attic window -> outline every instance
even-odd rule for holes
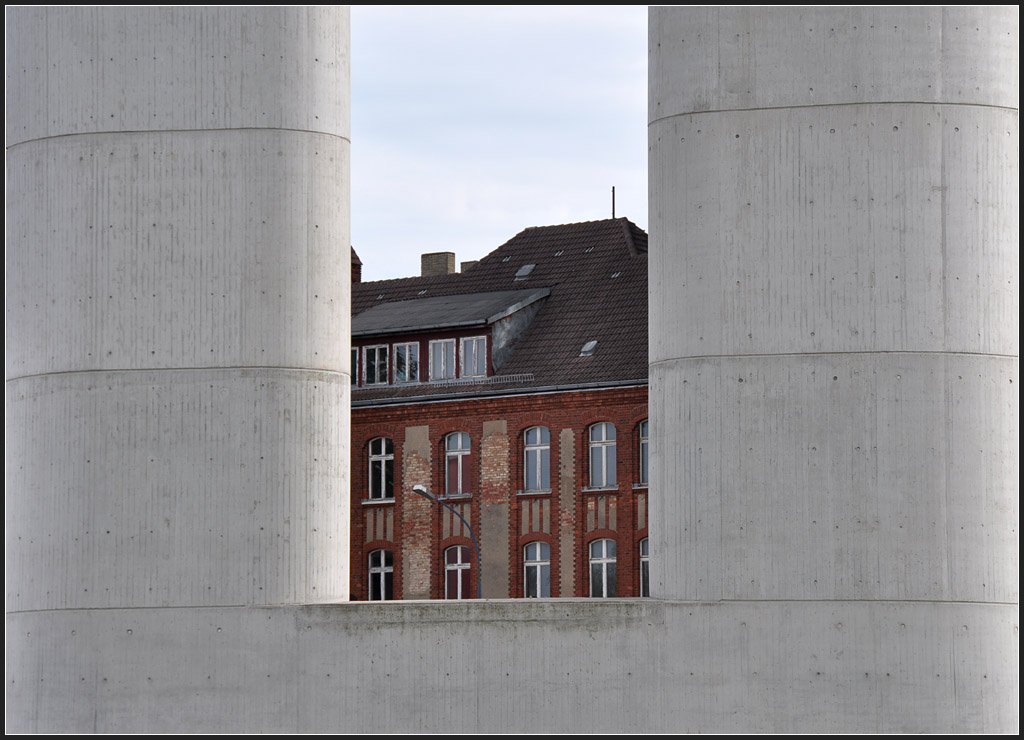
[[[507,256],[505,256],[502,260],[503,263],[510,261],[511,257],[511,255]]]
[[[536,264],[528,264],[521,267],[517,272],[515,276],[515,281],[525,280],[529,276],[536,266]]]
[[[589,253],[593,251],[594,247],[592,246],[585,249],[585,253]]]
[[[554,256],[560,256],[564,254],[564,250],[562,250],[560,249],[554,253]]]
[[[595,353],[596,349],[598,343],[597,340],[590,340],[584,344],[582,348],[579,356],[584,357],[591,356]]]
[[[381,293],[376,297],[376,300],[380,300],[384,298],[385,296],[385,294]]]
[[[418,290],[418,295],[424,295],[427,291],[427,289],[423,289],[419,291]]]
[[[617,272],[612,273],[610,277],[612,278],[616,278],[620,277],[621,273],[620,271],[615,271]]]

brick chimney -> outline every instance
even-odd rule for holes
[[[351,283],[361,283],[361,274],[362,262],[352,246],[351,251]]]
[[[421,254],[421,277],[451,274],[455,272],[455,254],[452,252],[436,252],[436,253]]]

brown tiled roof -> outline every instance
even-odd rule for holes
[[[625,218],[526,229],[462,273],[358,283],[353,285],[353,317],[383,302],[403,301],[427,297],[528,289],[547,287],[551,293],[525,333],[521,336],[508,360],[486,384],[376,386],[354,390],[353,402],[444,395],[462,395],[556,387],[611,385],[633,381],[647,383],[647,234]],[[515,281],[516,272],[529,263],[536,265],[525,280]],[[579,357],[585,342],[598,341],[593,356]]]

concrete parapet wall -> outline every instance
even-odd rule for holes
[[[361,604],[256,608],[77,610],[7,617],[8,700],[21,708],[7,730],[42,732],[607,732],[878,732],[1015,731],[1017,687],[1015,648],[1018,637],[1016,607],[986,608],[968,604],[928,603],[791,602],[707,603],[575,599],[559,601]]]

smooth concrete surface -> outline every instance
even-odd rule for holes
[[[802,7],[781,11],[777,8],[689,8],[684,17],[667,8],[652,8],[649,26],[649,119],[653,121],[679,114],[714,111],[748,111],[776,108],[875,103],[932,103],[1016,108],[1019,104],[1019,11],[1015,6],[998,7]]]
[[[891,353],[883,361],[867,353],[711,358],[665,361],[653,366],[650,381],[660,387],[662,435],[652,435],[652,456],[662,460],[660,474],[677,482],[671,504],[677,527],[658,527],[665,551],[676,554],[678,583],[666,567],[653,567],[652,591],[679,589],[687,599],[714,600],[800,599],[956,601],[1014,603],[1019,600],[1017,456],[1017,365],[1014,359],[938,353]]]
[[[947,352],[1018,355],[1018,118],[1017,109],[911,104],[826,106],[693,114],[653,122],[650,134],[658,155],[650,160],[653,215],[664,239],[673,238],[680,246],[671,254],[652,251],[650,338],[652,359],[699,356],[833,352]]]
[[[348,324],[348,256],[336,246],[347,238],[348,214],[328,193],[347,200],[347,188],[338,184],[338,172],[348,169],[348,141],[328,134],[259,129],[245,132],[223,130],[62,136],[18,144],[8,150],[8,189],[20,198],[7,217],[8,241],[31,248],[8,250],[8,279],[6,369],[8,378],[69,371],[250,366],[339,370],[350,361],[346,342],[338,340],[339,328]]]
[[[330,8],[14,8],[7,11],[7,337],[6,342],[7,490],[6,607],[8,612],[56,609],[309,603],[345,599],[348,591],[349,193],[348,10]]]
[[[677,603],[635,599],[607,600],[562,599],[455,603],[419,602],[278,607],[138,610],[63,610],[8,618],[7,658],[26,668],[8,679],[7,700],[36,710],[8,721],[8,731],[181,732],[670,732],[1011,732],[1016,729],[1003,699],[1017,703],[1017,657],[1006,650],[1018,640],[1016,608],[969,604],[906,602],[831,602]]]
[[[258,369],[108,371],[34,376],[8,382],[6,399],[8,434],[6,598],[7,611],[95,608],[309,603],[347,599],[349,583],[341,564],[347,561],[349,530],[347,489],[337,475],[348,466],[347,379],[339,373]]]
[[[228,7],[35,7],[7,11],[7,94],[19,103],[6,109],[8,144],[68,134],[268,129],[316,132],[349,139],[349,33],[345,8],[261,8],[257,11]]]

